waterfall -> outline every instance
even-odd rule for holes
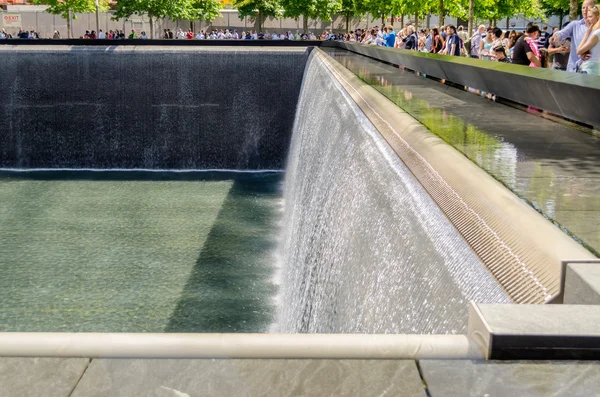
[[[285,205],[281,248],[281,284],[279,294],[279,309],[273,331],[321,333],[461,333],[466,331],[468,301],[491,303],[510,303],[509,298],[418,182],[328,70],[318,54],[312,53],[306,69],[295,119],[286,173],[284,195]]]

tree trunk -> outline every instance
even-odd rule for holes
[[[257,31],[260,32],[262,31],[262,27],[263,21],[262,22],[263,16],[262,18],[262,13],[263,12],[259,11],[257,17]]]
[[[387,16],[383,15],[381,17],[381,26],[385,26],[385,17]]]
[[[419,18],[418,13],[415,13],[415,28],[417,32],[418,35],[419,25]]]
[[[559,29],[562,29],[563,27],[564,12],[561,11],[559,15]]]
[[[473,34],[473,30],[474,10],[474,0],[469,0],[469,5],[468,24],[467,30],[468,34],[468,38],[471,38]]]
[[[401,15],[401,29],[405,28],[404,27],[404,15]]]
[[[426,17],[426,28],[429,29],[430,29],[430,23],[431,15],[429,12]]]
[[[572,21],[576,20],[578,15],[579,7],[578,0],[570,0],[570,6],[569,19]]]
[[[154,32],[153,19],[152,14],[148,14],[149,18],[150,26],[150,39],[154,39]]]
[[[395,15],[392,14],[391,16],[391,20],[390,25],[393,26],[395,21]]]
[[[441,0],[439,2],[439,10],[440,12],[439,23],[440,29],[443,25],[444,27],[444,19],[445,15],[444,8],[444,2],[445,1]]]
[[[507,17],[506,20],[506,28],[507,32],[509,30],[510,22],[510,17]]]
[[[304,33],[308,33],[308,25],[309,19],[307,15],[304,15],[303,18],[303,27]]]
[[[71,23],[71,12],[69,9],[67,16],[67,36],[68,38],[72,38]]]
[[[346,16],[346,29],[345,27],[346,33],[349,33],[349,28],[350,16],[350,12],[348,11],[345,16]]]

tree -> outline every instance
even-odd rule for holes
[[[94,0],[34,0],[34,4],[47,5],[46,11],[51,14],[60,16],[67,21],[67,37],[72,39],[71,28],[71,19],[76,19],[75,13],[85,13],[94,12],[96,8]],[[108,10],[108,4],[106,0],[99,1],[99,9],[103,11]]]
[[[167,0],[119,0],[115,7],[115,14],[113,19],[129,18],[133,15],[142,15],[147,14],[150,21],[150,38],[154,39],[154,26],[153,19],[161,19],[167,17],[174,12],[170,9],[175,7],[181,10],[181,1],[177,1],[171,2]]]
[[[569,17],[571,21],[576,20],[579,10],[579,4],[578,0],[570,0],[570,6]]]
[[[154,39],[154,20],[159,19],[168,18],[173,20],[178,19],[183,19],[194,20],[198,19],[212,21],[219,15],[220,4],[219,0],[119,0],[115,7],[115,14],[114,19],[128,18],[134,15],[148,15],[150,22],[150,37]]]
[[[368,13],[377,18],[380,18],[383,26],[388,15],[405,15],[402,11],[402,3],[398,0],[364,0],[364,8]]]
[[[262,31],[263,21],[268,17],[281,17],[283,13],[282,12],[281,5],[278,0],[236,0],[234,4],[238,11],[240,19],[249,16],[254,17],[255,19],[258,31]]]
[[[186,6],[184,18],[193,21],[198,20],[202,21],[211,22],[215,19],[220,16],[220,9],[222,8],[222,4],[220,0],[190,0],[189,8]],[[194,30],[193,26],[193,22],[190,22],[192,31]]]
[[[365,11],[363,1],[359,0],[342,0],[342,4],[339,13],[344,16],[345,20],[345,29],[346,33],[349,33],[350,20],[355,17],[360,17],[364,15]]]
[[[281,3],[284,9],[284,14],[285,16],[297,19],[301,16],[303,17],[303,28],[304,32],[308,32],[308,20],[318,18],[327,21],[331,21],[331,15],[337,13],[342,7],[342,0],[281,0]]]
[[[555,15],[559,15],[559,24],[562,29],[562,27],[564,16],[569,15],[570,9],[570,0],[540,0],[540,6],[546,17],[549,17]],[[578,6],[579,9],[579,3]]]

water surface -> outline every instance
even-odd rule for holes
[[[88,172],[82,171],[4,172],[0,173],[0,331],[161,332],[261,332],[267,329],[272,320],[272,300],[277,288],[272,284],[275,227],[281,204],[281,173],[183,172]]]

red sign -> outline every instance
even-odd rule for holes
[[[22,21],[21,14],[3,14],[2,16],[3,26],[6,28],[20,28],[22,25]]]

